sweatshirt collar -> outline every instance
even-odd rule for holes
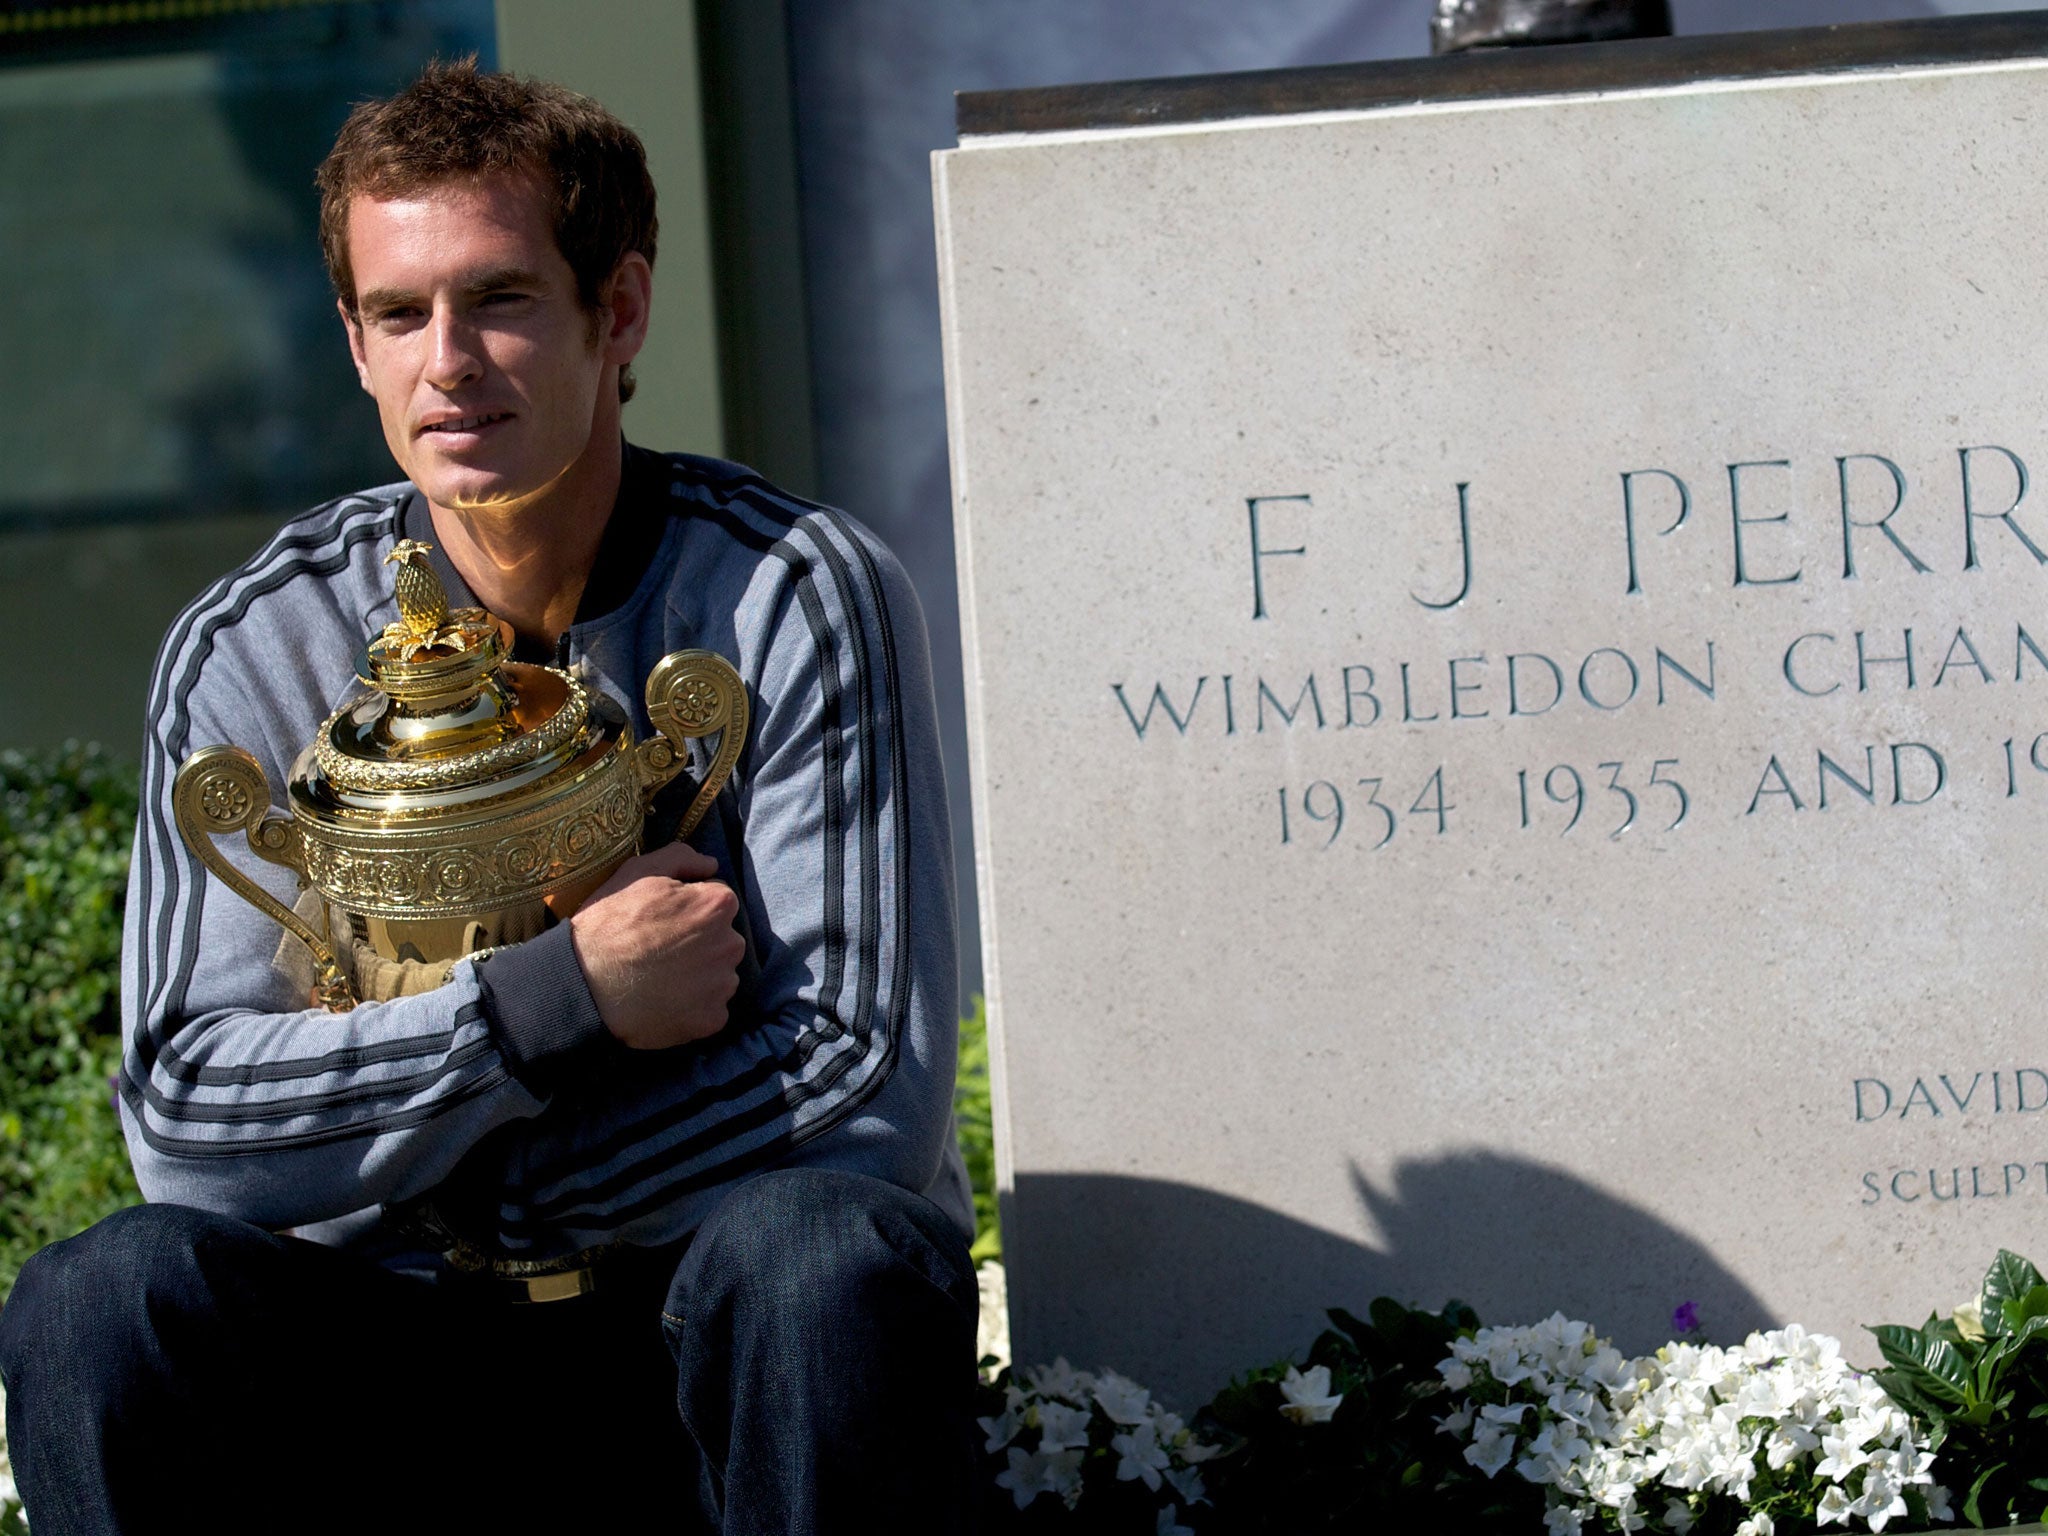
[[[660,455],[622,441],[623,460],[620,487],[570,630],[606,617],[626,604],[635,593],[659,549],[666,527],[665,462]],[[431,544],[427,562],[447,590],[451,606],[479,606],[479,600],[438,544],[425,498],[414,488],[402,500],[394,526],[394,539],[410,538]],[[513,650],[513,659],[558,665],[556,650],[540,640],[518,635]],[[377,607],[389,600],[380,595]]]

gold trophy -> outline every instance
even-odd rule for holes
[[[391,552],[401,619],[368,639],[356,662],[367,689],[328,716],[291,769],[287,815],[273,812],[268,779],[253,754],[231,744],[205,747],[187,757],[173,784],[173,810],[182,835],[213,875],[280,924],[312,953],[315,998],[330,1010],[439,984],[458,958],[539,933],[551,911],[569,910],[638,847],[651,800],[686,766],[689,740],[718,735],[715,754],[674,835],[693,831],[733,771],[750,718],[744,683],[731,665],[711,651],[681,650],[661,658],[645,683],[645,703],[658,735],[638,744],[623,708],[562,670],[508,660],[508,629],[480,607],[452,610],[417,541],[403,540]],[[239,830],[257,855],[297,873],[303,893],[295,909],[286,907],[230,863],[213,839]]]

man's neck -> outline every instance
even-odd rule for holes
[[[441,549],[485,608],[523,635],[554,643],[573,621],[621,486],[623,446],[615,437],[613,451],[588,453],[533,500],[515,509],[450,509],[429,501],[431,520]]]

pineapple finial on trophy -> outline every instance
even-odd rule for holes
[[[433,544],[402,537],[385,558],[385,563],[399,563],[395,581],[396,601],[407,638],[426,645],[448,620],[449,606],[446,591],[425,557]]]

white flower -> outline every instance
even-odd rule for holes
[[[1872,1531],[1882,1531],[1892,1517],[1907,1513],[1907,1508],[1898,1483],[1873,1466],[1866,1473],[1863,1493],[1849,1504],[1850,1512],[1868,1522]]]
[[[1114,1372],[1105,1370],[1094,1386],[1093,1399],[1117,1423],[1131,1425],[1142,1423],[1149,1417],[1152,1407],[1150,1393],[1139,1384]]]
[[[1583,1514],[1572,1506],[1561,1504],[1552,1507],[1545,1514],[1545,1525],[1550,1536],[1577,1536],[1583,1522]]]
[[[1074,1407],[1055,1401],[1047,1401],[1038,1405],[1036,1410],[1041,1434],[1039,1449],[1048,1452],[1087,1447],[1088,1429],[1091,1415],[1087,1409]]]
[[[1064,1357],[1058,1357],[1051,1366],[1039,1366],[1027,1372],[1025,1378],[1027,1386],[1040,1396],[1056,1397],[1075,1404],[1084,1403],[1096,1384],[1093,1377],[1070,1366]]]
[[[1470,1428],[1474,1421],[1474,1412],[1469,1402],[1437,1421],[1437,1433],[1463,1436]]]
[[[1161,1485],[1161,1474],[1168,1470],[1170,1464],[1167,1452],[1159,1443],[1153,1425],[1147,1422],[1112,1437],[1111,1448],[1120,1457],[1116,1474],[1121,1481],[1142,1480],[1149,1490],[1157,1491]]]
[[[1583,1426],[1602,1414],[1604,1410],[1596,1394],[1584,1388],[1559,1386],[1550,1392],[1545,1405],[1552,1414],[1576,1424]]]
[[[1467,1390],[1471,1386],[1473,1375],[1470,1366],[1460,1359],[1452,1358],[1441,1363],[1438,1368],[1440,1378],[1451,1391],[1461,1392]]]
[[[1926,1488],[1925,1497],[1928,1516],[1931,1520],[1946,1522],[1952,1521],[1954,1516],[1950,1501],[1950,1492],[1946,1487],[1937,1484]]]
[[[1580,1379],[1590,1387],[1614,1392],[1634,1386],[1638,1378],[1638,1366],[1610,1345],[1603,1344],[1588,1358],[1580,1373]]]
[[[1961,1337],[1968,1342],[1982,1342],[1986,1337],[1980,1301],[1972,1300],[1955,1307],[1951,1315]]]
[[[1850,1500],[1840,1485],[1830,1485],[1823,1494],[1815,1510],[1816,1525],[1823,1526],[1834,1523],[1847,1525],[1850,1519]]]
[[[1161,1415],[1154,1421],[1160,1443],[1166,1447],[1177,1461],[1190,1466],[1200,1464],[1221,1453],[1222,1447],[1200,1442],[1175,1414],[1167,1413]]]
[[[1472,1442],[1464,1451],[1464,1459],[1489,1478],[1498,1474],[1513,1457],[1516,1437],[1489,1424],[1481,1424],[1475,1433]]]
[[[1177,1520],[1178,1510],[1176,1506],[1169,1503],[1159,1510],[1154,1536],[1196,1536],[1190,1528],[1180,1525]]]
[[[1820,1443],[1819,1438],[1807,1429],[1797,1424],[1781,1424],[1767,1436],[1765,1447],[1767,1465],[1774,1470],[1781,1470],[1797,1458],[1815,1449]]]
[[[1165,1473],[1166,1482],[1175,1489],[1185,1503],[1192,1505],[1204,1501],[1206,1497],[1206,1488],[1200,1473],[1191,1467],[1175,1467]],[[1215,1448],[1203,1448],[1213,1453]]]
[[[1041,1493],[1053,1493],[1062,1498],[1070,1508],[1078,1501],[1081,1486],[1080,1471],[1083,1453],[1077,1449],[1052,1453],[1028,1452],[1019,1447],[1011,1447],[1008,1452],[1008,1469],[996,1476],[995,1483],[1011,1492],[1017,1508],[1022,1509]]]
[[[1520,1330],[1504,1329],[1483,1329],[1474,1338],[1483,1345],[1482,1363],[1499,1383],[1511,1386],[1529,1378],[1536,1368],[1524,1357],[1523,1342]]]
[[[1736,1528],[1734,1536],[1774,1536],[1774,1522],[1768,1514],[1758,1514],[1739,1524]]]
[[[1821,1459],[1812,1467],[1815,1477],[1831,1479],[1838,1483],[1846,1480],[1865,1460],[1861,1445],[1870,1437],[1863,1432],[1860,1421],[1853,1419],[1844,1425],[1833,1427],[1820,1437]]]
[[[1342,1401],[1343,1394],[1330,1394],[1331,1377],[1327,1366],[1316,1365],[1304,1374],[1291,1364],[1278,1387],[1285,1401],[1279,1412],[1297,1424],[1304,1425],[1329,1421]]]
[[[1012,1384],[1007,1388],[1004,1412],[996,1417],[985,1417],[977,1420],[978,1425],[988,1436],[984,1450],[991,1453],[1009,1444],[1026,1427],[1025,1396]]]
[[[1592,1446],[1569,1426],[1554,1422],[1543,1426],[1528,1444],[1524,1457],[1517,1465],[1517,1472],[1526,1481],[1537,1485],[1554,1484],[1563,1485],[1576,1465],[1590,1455]]]
[[[1663,1515],[1663,1522],[1675,1536],[1686,1536],[1697,1520],[1691,1506],[1681,1499],[1668,1499]]]

